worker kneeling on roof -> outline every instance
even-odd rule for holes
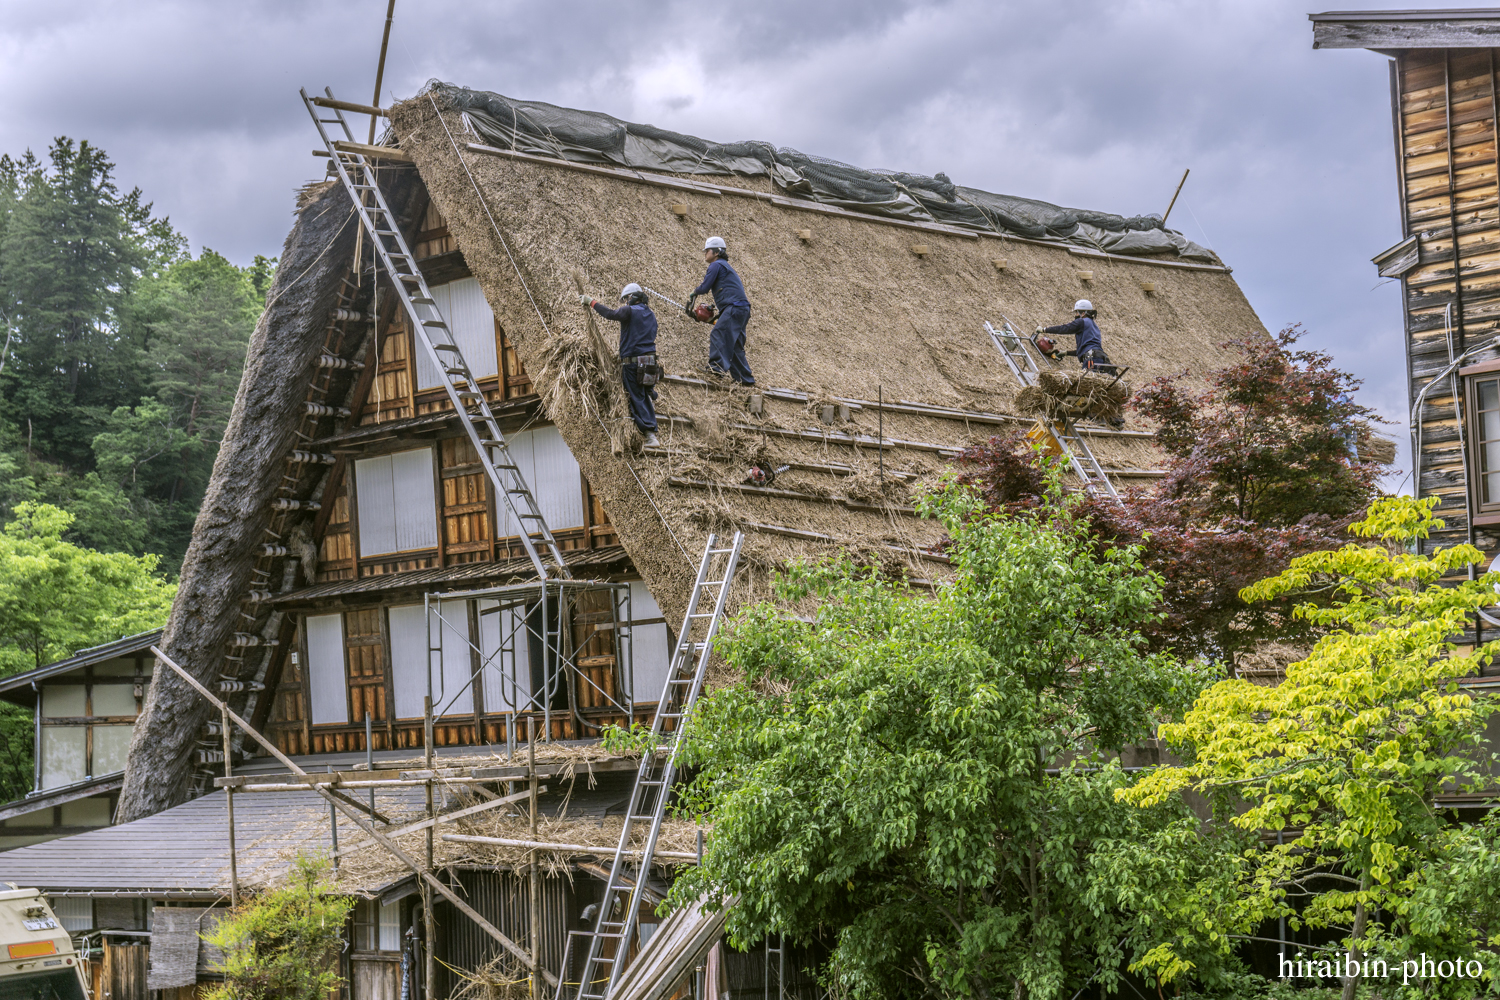
[[[656,337],[658,326],[656,317],[647,304],[648,298],[641,285],[631,282],[623,288],[619,297],[624,304],[619,309],[611,309],[585,295],[579,296],[582,304],[593,309],[603,318],[620,323],[619,355],[622,367],[622,380],[628,396],[631,416],[644,437],[643,448],[659,445],[653,401],[657,398],[655,387],[660,378],[661,369],[657,362]]]
[[[688,297],[685,309],[691,317],[695,298],[711,292],[719,315],[710,334],[709,361],[705,369],[709,374],[722,378],[727,375],[742,385],[754,385],[755,381],[745,353],[746,329],[750,315],[750,307],[739,275],[728,263],[727,245],[721,237],[714,236],[707,239],[704,246],[704,258],[710,264],[702,282]]]
[[[1037,344],[1044,354],[1055,359],[1065,356],[1076,356],[1084,369],[1111,375],[1116,374],[1116,368],[1102,349],[1102,336],[1095,319],[1097,313],[1089,299],[1079,299],[1074,306],[1075,318],[1068,323],[1049,327],[1037,327],[1037,334],[1071,336],[1075,337],[1075,349],[1071,351],[1061,351],[1048,339],[1039,337]]]

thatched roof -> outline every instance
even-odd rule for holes
[[[503,326],[536,376],[553,418],[620,531],[621,540],[668,614],[684,598],[691,565],[708,530],[747,529],[751,578],[791,555],[849,547],[882,559],[905,561],[913,577],[932,577],[942,564],[913,553],[939,543],[939,528],[910,516],[912,491],[942,474],[954,452],[975,441],[1030,425],[1013,403],[1020,386],[989,340],[982,323],[1008,316],[1021,328],[1066,320],[1076,297],[1093,299],[1112,359],[1131,368],[1130,381],[1225,363],[1220,341],[1265,330],[1226,268],[1138,260],[1017,238],[969,234],[951,227],[902,225],[810,203],[794,207],[765,178],[654,175],[486,148],[440,87],[393,109],[391,140],[410,156]],[[760,416],[748,411],[750,390],[703,380],[707,329],[660,304],[659,355],[670,376],[661,387],[662,450],[631,458],[611,451],[610,437],[630,436],[574,404],[580,380],[619,396],[613,373],[601,374],[588,355],[587,313],[577,305],[575,274],[590,294],[606,299],[632,280],[681,299],[702,277],[701,241],[710,234],[725,237],[752,304],[747,351],[763,397]],[[1101,430],[1093,441],[1106,468],[1149,470],[1160,462],[1147,437]],[[768,490],[742,484],[753,463],[793,466]],[[821,422],[823,404],[859,401],[831,424]],[[876,447],[882,420],[887,447]]]
[[[415,162],[381,170],[388,199],[413,235],[430,194],[571,451],[618,531],[621,544],[670,620],[679,616],[708,531],[747,531],[739,600],[763,594],[772,569],[790,557],[848,550],[919,579],[941,577],[940,528],[912,516],[913,492],[940,476],[964,446],[1032,424],[1015,402],[1019,386],[982,327],[1007,315],[1019,329],[1065,320],[1081,295],[1097,305],[1107,351],[1137,385],[1159,375],[1223,365],[1222,340],[1265,331],[1225,267],[1108,254],[1062,243],[856,213],[778,192],[769,177],[727,175],[686,177],[489,148],[439,88],[394,107],[389,140]],[[264,680],[271,659],[264,644],[226,663],[236,634],[290,641],[292,618],[251,594],[291,590],[296,569],[275,552],[314,551],[323,520],[283,508],[271,515],[272,497],[319,499],[331,478],[296,465],[292,451],[330,426],[308,415],[307,403],[356,404],[352,380],[330,377],[317,358],[331,351],[353,362],[368,350],[366,330],[329,317],[349,299],[348,264],[355,244],[352,208],[343,189],[326,183],[306,190],[251,348],[235,407],[182,571],[182,586],[163,640],[166,652],[202,679]],[[710,233],[726,238],[753,305],[747,353],[758,380],[759,412],[752,412],[749,390],[702,381],[708,328],[663,309],[658,346],[669,376],[661,386],[662,448],[639,455],[614,366],[598,362],[599,331],[576,301],[579,286],[605,300],[633,280],[680,299],[703,275],[700,247]],[[193,749],[208,706],[173,674],[160,670],[133,741],[120,813],[127,819],[148,815],[186,797]],[[1104,467],[1143,477],[1160,461],[1147,433],[1099,430],[1092,438]],[[744,485],[750,464],[791,467],[768,487]],[[262,719],[267,701],[251,693],[235,703]]]

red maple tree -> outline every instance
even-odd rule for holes
[[[1380,464],[1368,458],[1369,421],[1380,419],[1351,398],[1360,381],[1335,368],[1326,353],[1293,350],[1300,333],[1294,326],[1271,339],[1237,340],[1222,346],[1240,351],[1240,362],[1208,373],[1205,388],[1193,388],[1187,374],[1156,379],[1137,393],[1131,407],[1156,423],[1167,474],[1154,489],[1125,491],[1119,501],[1087,493],[1076,509],[1101,545],[1140,544],[1143,564],[1162,579],[1161,619],[1147,631],[1152,646],[1233,664],[1237,656],[1269,639],[1298,643],[1310,637],[1307,626],[1291,617],[1289,602],[1244,603],[1237,595],[1243,587],[1283,570],[1295,556],[1344,543],[1344,528],[1375,496]],[[1041,503],[1049,465],[1058,461],[1034,451],[1020,433],[971,448],[960,454],[961,480],[978,486],[989,507],[1024,517]]]

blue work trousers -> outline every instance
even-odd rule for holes
[[[644,385],[641,381],[643,366],[633,363],[622,364],[622,381],[628,397],[631,416],[638,428],[644,433],[654,433],[657,429],[657,422],[654,412],[653,401],[658,397],[654,387]]]
[[[754,385],[755,381],[747,360],[745,349],[747,324],[750,317],[749,305],[731,305],[723,310],[711,331],[709,341],[709,359],[711,364],[729,374],[735,381],[748,385]]]

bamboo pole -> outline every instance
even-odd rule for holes
[[[479,835],[457,834],[443,834],[442,839],[447,842],[480,844],[511,847],[558,853],[574,853],[612,856],[618,849],[614,846],[595,846],[502,838]],[[696,853],[673,851],[655,850],[652,857],[693,862],[698,862],[699,857]],[[644,853],[638,850],[627,850],[625,855],[639,858]]]
[[[541,1000],[537,973],[540,969],[539,953],[540,931],[540,899],[538,879],[539,873],[538,852],[532,851],[529,882],[530,886],[530,935],[531,967],[530,986],[531,1000]],[[529,755],[528,769],[529,777],[530,832],[534,841],[537,837],[538,825],[538,784],[535,765],[535,720],[532,716],[528,719]]]
[[[435,946],[436,942],[434,908],[430,886],[424,886],[423,899],[425,949],[424,962],[424,990],[427,1000],[436,1000],[434,980],[436,972]],[[430,771],[432,767],[433,745],[433,700],[431,696],[431,651],[429,648],[428,663],[428,680],[429,694],[424,700],[424,734],[426,767]],[[432,872],[434,859],[434,839],[432,826],[428,826],[425,833],[425,865],[428,872]],[[430,776],[425,783],[425,804],[426,818],[430,821],[434,819],[433,785]]]
[[[235,836],[235,822],[233,796],[234,792],[233,787],[226,787],[228,845],[230,866],[230,897],[232,906],[238,906],[239,890]],[[227,705],[221,705],[221,723],[224,759],[225,778],[232,778],[231,751],[231,734],[229,716]]]
[[[410,870],[426,882],[529,968],[533,968],[530,955],[458,896],[446,885],[426,871],[364,817],[356,807],[338,801],[338,807],[361,829]],[[294,773],[306,776],[306,772],[282,752],[277,746],[235,713],[186,670],[172,660],[155,645],[149,648],[158,660],[174,671],[212,705],[228,715],[231,720],[282,764]],[[540,973],[550,985],[557,986],[557,978],[547,970],[539,969]],[[337,801],[327,789],[313,785],[313,789],[328,800]]]
[[[1184,173],[1164,214],[1162,220],[1164,226],[1189,174],[1190,169],[1185,169]]]
[[[389,0],[386,15],[376,73],[373,98],[371,103],[374,108],[380,108],[380,97],[383,81],[383,75],[392,25],[395,4],[396,0]],[[368,142],[373,144],[375,140],[375,135],[377,116],[372,113],[369,128]]]

